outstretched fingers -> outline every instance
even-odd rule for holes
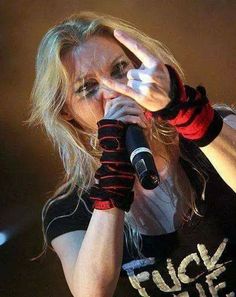
[[[139,40],[135,39],[127,34],[127,33],[120,30],[114,30],[114,35],[116,39],[129,49],[132,53],[136,55],[136,56],[146,67],[151,68],[155,66],[156,66],[157,61],[156,57],[155,57],[150,53],[148,49],[147,50]]]

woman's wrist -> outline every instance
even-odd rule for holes
[[[127,212],[129,211],[134,198],[134,194],[133,191],[126,191],[120,192],[115,189],[109,190],[99,187],[99,185],[95,185],[91,188],[90,193],[90,199],[94,199],[94,208],[102,210],[110,209],[115,207]]]
[[[176,128],[177,132],[183,137],[193,142],[200,147],[208,145],[211,142],[217,137],[221,130],[223,125],[223,121],[219,114],[212,108],[207,97],[205,87],[199,86],[195,89],[185,84],[184,86],[177,72],[170,65],[166,65],[170,75],[171,81],[171,90],[169,95],[172,101],[163,109],[154,113],[154,116],[167,121]]]
[[[132,190],[134,182],[134,170],[130,162],[125,146],[125,138],[126,126],[122,121],[107,119],[103,119],[98,122],[98,137],[100,145],[103,151],[100,161],[102,165],[95,173],[95,177],[98,183],[91,188],[90,197],[94,202],[93,208],[102,210],[109,209],[116,207],[128,212],[133,201],[133,194]]]

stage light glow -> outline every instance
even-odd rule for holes
[[[0,246],[4,244],[7,240],[8,239],[6,233],[2,232],[0,232]]]

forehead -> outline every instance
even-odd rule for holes
[[[111,38],[107,38],[99,36],[94,36],[89,39],[81,44],[79,47],[74,49],[73,51],[66,54],[63,59],[63,63],[66,67],[69,72],[72,76],[77,78],[80,76],[84,76],[88,74],[106,71],[107,66],[111,64],[116,57],[120,55],[125,55],[124,52],[117,42]]]

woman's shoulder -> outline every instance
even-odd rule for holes
[[[48,200],[45,204],[42,211],[42,220],[44,233],[46,237],[48,244],[56,237],[65,233],[77,230],[86,230],[89,224],[90,219],[92,214],[92,203],[87,194],[83,193],[80,198],[76,187],[69,195],[65,197],[61,196],[56,197]]]

